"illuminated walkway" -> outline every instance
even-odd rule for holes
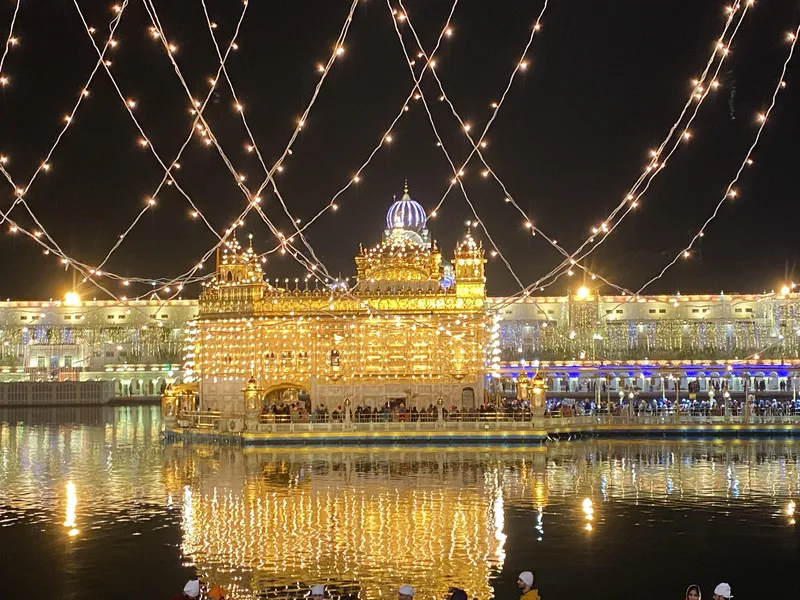
[[[593,416],[562,418],[538,418],[531,421],[498,420],[411,422],[329,423],[281,423],[259,424],[257,429],[238,432],[221,431],[224,424],[193,423],[185,427],[170,426],[165,429],[165,437],[171,441],[190,441],[265,446],[330,444],[352,445],[369,444],[442,444],[446,445],[469,444],[540,444],[548,441],[582,436],[651,438],[672,437],[792,437],[800,434],[800,416],[706,417],[681,417],[680,422],[672,415],[658,416],[621,417]]]

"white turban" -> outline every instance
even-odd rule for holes
[[[185,595],[191,598],[195,598],[199,597],[200,593],[200,583],[198,579],[193,579],[187,582],[183,590]]]
[[[323,596],[324,594],[324,586],[320,584],[318,584],[311,587],[311,595],[316,596]]]

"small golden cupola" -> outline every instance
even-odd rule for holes
[[[218,303],[216,310],[225,312],[225,307],[231,310],[243,310],[252,309],[253,303],[262,296],[267,285],[264,281],[260,257],[255,252],[252,245],[252,233],[249,237],[250,245],[245,251],[234,236],[217,251],[217,258],[216,273],[205,285],[201,298]]]
[[[485,266],[486,260],[481,242],[476,242],[472,236],[469,224],[464,237],[457,243],[454,254],[454,274],[456,294],[461,297],[485,297]]]

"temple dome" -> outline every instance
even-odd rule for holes
[[[419,233],[425,229],[427,218],[424,208],[409,196],[407,185],[402,198],[391,205],[386,216],[386,225],[388,230],[397,228]]]

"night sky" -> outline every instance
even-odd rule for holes
[[[676,118],[725,23],[724,3],[677,0],[551,1],[527,60],[487,137],[486,159],[534,222],[567,249],[574,250],[627,192]],[[619,284],[636,290],[670,261],[713,210],[757,131],[756,114],[766,109],[789,47],[785,35],[800,21],[800,3],[758,1],[744,21],[720,76],[721,87],[705,101],[691,130],[694,138],[674,155],[634,212],[592,256],[588,266]],[[413,85],[384,0],[361,0],[340,55],[277,183],[294,216],[309,219],[348,181],[386,131]],[[671,269],[649,292],[757,292],[778,287],[795,268],[800,176],[800,64],[793,62],[754,159],[737,188],[740,196],[723,207],[694,256]],[[67,253],[92,265],[100,261],[153,192],[163,173],[152,154],[138,145],[140,135],[102,69],[63,140],[26,197],[44,226]],[[251,0],[229,71],[260,149],[269,165],[280,155],[319,78],[315,65],[328,59],[351,0],[310,0],[280,3]],[[9,157],[6,167],[18,184],[27,181],[52,144],[97,58],[72,2],[45,3],[23,0],[4,71],[11,83],[0,90],[0,153]],[[429,211],[439,200],[453,177],[419,102],[413,102],[392,133],[393,143],[379,151],[356,186],[338,198],[339,210],[321,217],[306,234],[331,274],[352,275],[359,245],[379,242],[385,213],[407,176],[412,196]],[[463,0],[454,12],[453,33],[437,54],[437,71],[458,112],[480,132],[520,56],[542,2],[514,0]],[[148,35],[149,19],[142,3],[132,0],[117,31],[112,70],[125,96],[137,100],[135,113],[164,162],[172,160],[191,125],[188,100],[159,41]],[[171,277],[187,271],[215,241],[174,188],[164,187],[155,208],[146,215],[111,260],[108,269],[124,276]],[[540,237],[532,237],[496,182],[481,178],[482,165],[474,159],[464,177],[465,187],[485,225],[523,282],[528,283],[552,269],[562,258]],[[73,279],[59,261],[5,224],[0,232],[0,296],[24,299],[62,297]],[[220,232],[247,203],[214,148],[195,136],[184,154],[176,179]],[[203,98],[218,64],[199,0],[159,0],[155,4],[167,35],[179,48],[176,58],[195,97]],[[221,145],[252,190],[264,178],[226,86],[221,82],[205,114]],[[471,213],[460,191],[453,191],[428,227],[448,258]],[[422,85],[447,148],[460,165],[470,148],[429,74]],[[444,0],[409,0],[406,4],[413,24],[430,51],[452,4]],[[223,51],[240,16],[242,2],[210,0],[208,5]],[[491,295],[511,294],[519,289],[501,261],[494,259],[488,264],[488,288]],[[111,17],[110,3],[82,1],[82,8],[102,43]],[[304,276],[304,270],[290,258],[274,254],[266,264],[268,278]],[[272,247],[275,238],[254,214],[245,223],[260,252]],[[264,211],[286,233],[291,227],[273,195],[264,193]],[[6,37],[15,2],[2,0],[0,36]],[[577,276],[560,280],[549,291],[560,294],[581,283]],[[106,281],[113,294],[130,296],[147,292]],[[14,189],[4,181],[3,211],[13,202]],[[36,228],[19,207],[12,214],[23,226]],[[417,50],[404,24],[409,52]]]

